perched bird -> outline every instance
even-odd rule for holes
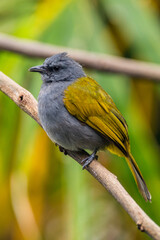
[[[83,168],[90,164],[95,157],[98,150],[103,150],[107,149],[111,152],[121,157],[125,157],[137,184],[140,192],[146,201],[151,201],[151,196],[137,164],[134,159],[130,151],[130,146],[127,125],[125,120],[111,98],[96,81],[86,75],[81,65],[72,59],[65,53],[60,53],[46,59],[42,65],[30,68],[30,72],[40,72],[43,81],[38,98],[38,111],[41,124],[51,140],[67,150],[77,151],[87,149],[94,151],[86,160],[85,158]]]

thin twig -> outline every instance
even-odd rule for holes
[[[136,224],[139,230],[146,232],[150,237],[156,240],[160,240],[160,227],[147,216],[146,214],[139,206],[131,197],[126,191],[117,179],[117,177],[110,172],[97,161],[94,160],[89,166],[86,170],[102,184],[107,190],[120,204],[126,211],[131,217]],[[0,71],[0,89],[8,96],[24,111],[40,124],[37,111],[37,102],[33,96],[25,89],[20,86]],[[86,151],[78,152],[67,151],[68,155],[74,159],[81,164],[81,160],[85,158],[87,155]]]
[[[125,74],[125,75],[152,80],[159,82],[160,80],[160,66],[152,63],[148,63],[140,61],[128,59],[120,57],[116,57],[104,54],[93,53],[85,51],[74,49],[66,48],[64,47],[41,43],[36,41],[27,40],[18,38],[0,33],[0,50],[5,50],[21,54],[32,57],[45,58],[60,52],[67,52],[74,59],[80,63],[85,67],[97,70],[115,73]]]

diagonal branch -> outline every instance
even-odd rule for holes
[[[160,66],[156,64],[143,62],[141,61],[128,59],[120,57],[116,57],[104,54],[93,53],[76,49],[73,49],[41,43],[37,41],[26,40],[0,33],[0,50],[5,50],[25,55],[30,57],[34,57],[45,58],[60,52],[68,52],[71,57],[80,63],[85,67],[101,71],[116,73],[124,74],[130,76],[139,78],[143,78],[160,82]]]
[[[150,237],[156,240],[160,239],[160,227],[147,216],[146,214],[139,206],[131,197],[126,191],[117,179],[117,177],[110,172],[98,162],[94,160],[88,167],[87,171],[102,184],[109,193],[115,198],[131,217],[136,224],[139,230],[146,232]],[[40,124],[37,111],[37,102],[30,92],[23,88],[0,71],[0,90],[6,94],[9,97],[24,111]],[[67,151],[68,155],[74,159],[81,164],[81,160],[85,158],[87,153],[83,151],[84,152],[77,152]]]

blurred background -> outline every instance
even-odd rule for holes
[[[101,185],[72,159],[62,154],[48,138],[45,133],[36,122],[19,109],[7,96],[0,92],[0,240],[42,240],[102,240],[106,239],[113,240],[127,240],[150,239],[145,234],[138,231],[134,223],[128,215]],[[60,0],[0,0],[0,32],[7,33],[14,36],[74,48],[142,60],[147,62],[160,63],[160,0]],[[99,153],[99,161],[115,174],[128,192],[144,210],[156,223],[160,225],[160,84],[142,79],[135,79],[124,76],[97,72],[86,69],[87,74],[97,80],[112,97],[128,123],[132,154],[135,158],[142,172],[152,196],[152,203],[146,203],[140,195],[130,171],[124,159],[117,157],[106,152]],[[27,72],[29,67],[42,63],[45,59],[38,59],[21,56],[17,54],[0,51],[0,70],[13,79],[22,86],[26,88],[37,98],[41,84],[40,75]]]

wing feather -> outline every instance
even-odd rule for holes
[[[97,82],[92,79],[88,77],[79,78],[79,79],[70,85],[68,87],[64,92],[64,99],[63,97],[64,104],[68,111],[78,119],[83,122],[87,124],[101,134],[104,138],[109,139],[120,149],[122,149],[127,152],[128,151],[129,143],[127,125],[123,117],[115,105],[112,99],[101,87]]]

